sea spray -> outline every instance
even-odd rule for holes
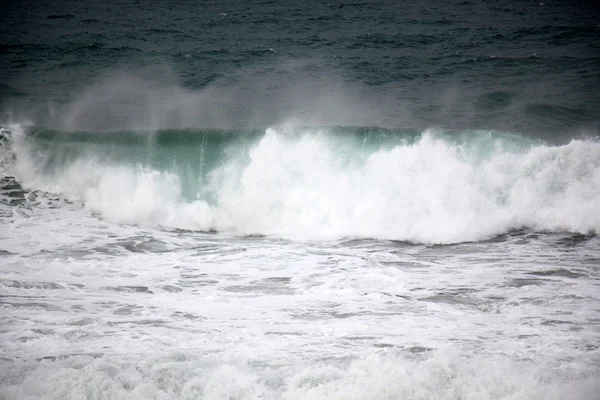
[[[45,131],[13,127],[16,174],[26,188],[53,192],[78,201],[105,218],[123,223],[203,230],[216,230],[239,234],[258,234],[300,239],[332,239],[344,237],[364,237],[431,243],[450,243],[485,239],[515,229],[593,233],[600,231],[600,215],[595,211],[600,199],[600,143],[592,140],[574,140],[565,145],[555,146],[514,133],[444,130],[417,131],[342,127],[283,127],[268,128],[265,132],[204,130],[100,133]]]

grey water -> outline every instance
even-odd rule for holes
[[[27,0],[4,3],[0,18],[0,399],[600,399],[600,96],[600,7],[591,1],[302,1],[59,1],[47,3]]]
[[[21,1],[8,3],[2,14],[2,110],[9,115],[31,117],[39,124],[81,129],[171,128],[214,125],[263,127],[291,116],[305,117],[319,124],[364,125],[422,128],[432,126],[513,130],[545,136],[577,135],[583,129],[598,129],[599,7],[592,2],[473,1],[434,1],[423,3],[384,1],[354,2],[224,1],[183,1],[173,5],[155,1],[123,2],[119,1],[93,2],[58,1],[51,4]]]

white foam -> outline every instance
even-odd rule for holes
[[[51,172],[40,170],[26,143],[18,144],[18,175],[27,187],[60,193],[68,197],[82,200],[90,210],[114,221],[204,230],[215,229],[242,234],[264,234],[300,239],[327,239],[352,236],[380,238],[432,243],[447,243],[485,239],[512,229],[527,227],[537,230],[568,231],[586,233],[600,232],[600,146],[599,142],[575,140],[564,146],[537,146],[517,152],[504,150],[500,141],[493,152],[485,156],[472,153],[468,147],[455,145],[430,132],[415,143],[375,151],[366,158],[355,157],[328,136],[326,130],[307,130],[300,136],[290,136],[282,128],[268,130],[260,142],[249,150],[250,162],[236,158],[228,159],[210,175],[207,189],[218,201],[212,205],[201,198],[195,201],[184,200],[182,195],[184,182],[173,172],[152,170],[144,166],[104,162],[94,157],[75,160],[59,170]]]
[[[393,352],[374,352],[347,361],[303,361],[293,365],[236,360],[226,356],[220,359],[177,353],[163,356],[109,357],[72,356],[64,360],[32,362],[2,363],[4,367],[0,377],[0,395],[8,399],[62,399],[66,398],[155,399],[310,399],[441,399],[483,400],[488,399],[553,399],[594,400],[600,390],[598,376],[578,372],[576,363],[559,367],[536,363],[532,360],[519,362],[502,356],[474,356],[467,358],[445,351],[437,351],[426,357],[412,357]]]
[[[442,243],[483,239],[515,228],[528,227],[544,230],[566,230],[586,233],[600,231],[600,215],[594,211],[600,200],[600,143],[574,141],[562,147],[537,147],[522,153],[506,153],[500,147],[489,159],[477,160],[458,148],[428,133],[414,145],[398,146],[390,150],[380,150],[370,155],[364,164],[348,164],[328,141],[325,133],[306,134],[298,140],[290,140],[272,129],[250,153],[250,165],[238,168],[239,178],[227,165],[221,173],[225,183],[220,185],[220,216],[216,222],[246,233],[265,233],[300,238],[327,238],[348,236],[371,237]]]

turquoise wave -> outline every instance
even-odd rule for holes
[[[593,233],[600,231],[597,205],[600,198],[600,144],[595,140],[576,140],[564,145],[553,145],[520,133],[476,130],[444,129],[426,130],[336,126],[278,126],[264,130],[171,129],[148,132],[69,132],[36,127],[16,128],[9,135],[12,158],[3,156],[10,171],[25,188],[54,193],[82,202],[89,209],[108,219],[124,223],[147,224],[180,228],[308,238],[369,237],[433,243],[447,243],[485,239],[515,229]]]
[[[268,134],[263,130],[254,129],[238,130],[214,129],[166,129],[154,131],[115,131],[111,132],[67,131],[32,126],[25,130],[25,139],[29,147],[37,156],[37,165],[47,172],[60,173],[60,170],[80,159],[94,159],[106,164],[115,164],[149,168],[157,171],[175,173],[183,183],[183,197],[191,201],[202,197],[215,200],[203,185],[214,170],[233,160],[244,165],[250,163],[250,151]],[[505,151],[519,152],[541,144],[539,139],[528,137],[519,133],[495,131],[444,129],[424,131],[413,129],[393,129],[378,127],[327,126],[308,127],[278,128],[277,135],[291,144],[310,137],[323,142],[327,149],[335,154],[339,164],[352,165],[364,163],[370,155],[383,150],[389,150],[399,146],[413,146],[427,135],[454,147],[473,163],[495,154],[499,146]]]

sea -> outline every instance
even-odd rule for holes
[[[6,0],[0,10],[0,400],[44,399],[485,400],[600,400],[600,3],[582,0],[303,0],[171,0],[18,0]]]

